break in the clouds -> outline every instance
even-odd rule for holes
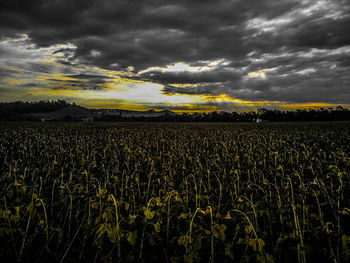
[[[268,0],[264,1],[246,0],[137,0],[133,1],[121,0],[52,0],[7,0],[0,3],[0,91],[1,101],[20,100],[33,100],[45,98],[62,98],[93,107],[160,108],[197,110],[250,108],[258,106],[313,105],[350,104],[350,32],[348,28],[350,21],[350,2],[345,0]]]

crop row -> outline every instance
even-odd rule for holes
[[[33,124],[0,126],[0,257],[10,262],[136,262],[310,262],[317,258],[319,262],[350,262],[350,123],[290,123],[285,124]]]

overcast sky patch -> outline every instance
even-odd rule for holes
[[[350,2],[343,0],[268,0],[264,1],[246,0],[222,0],[214,1],[181,0],[172,2],[157,0],[105,0],[17,1],[7,0],[0,3],[0,93],[2,100],[9,101],[20,98],[24,99],[45,98],[74,98],[91,105],[102,105],[103,96],[112,96],[116,102],[129,101],[130,107],[144,103],[144,107],[157,107],[157,98],[162,106],[176,107],[176,103],[199,103],[203,108],[209,96],[230,98],[231,102],[250,105],[253,100],[257,105],[269,101],[271,105],[304,103],[349,104],[350,98],[350,32],[348,28],[350,21]],[[217,105],[230,104],[226,101]],[[93,102],[93,97],[101,102]]]

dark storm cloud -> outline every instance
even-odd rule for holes
[[[228,81],[229,80],[237,80],[241,78],[241,74],[231,70],[219,69],[217,70],[204,71],[196,72],[185,71],[173,72],[163,72],[156,70],[152,70],[142,74],[140,74],[141,79],[151,80],[159,82],[165,84],[184,84],[188,83],[190,84],[203,83],[207,83],[220,82],[224,80]]]
[[[91,90],[98,91],[102,90],[102,88],[97,86],[87,86],[83,84],[82,85],[74,84],[69,85],[71,86],[67,85],[51,85],[48,87],[52,90],[57,90],[61,91],[68,90]]]
[[[19,71],[9,69],[1,68],[0,69],[0,79],[2,79],[6,77],[10,77],[14,74],[17,74],[18,72]]]
[[[83,74],[77,74],[73,75],[67,75],[67,76],[72,78],[86,80],[90,82],[101,83],[106,83],[108,79],[112,79],[112,77],[103,75],[99,75]]]
[[[276,100],[290,102],[322,102],[349,103],[349,78],[347,73],[350,69],[350,32],[347,26],[350,22],[350,3],[344,0],[274,1],[238,0],[234,1],[188,0],[169,1],[159,0],[101,0],[56,0],[52,1],[38,0],[9,0],[0,3],[0,37],[12,37],[26,33],[37,47],[45,47],[57,44],[72,44],[75,48],[61,48],[52,53],[63,55],[56,61],[66,66],[74,66],[77,62],[106,69],[121,70],[135,73],[132,79],[156,82],[165,85],[164,93],[195,94],[227,94],[239,99],[252,100]],[[194,67],[205,61],[213,61],[223,59],[229,63],[205,71],[197,72],[185,71],[171,72],[164,70],[147,70],[147,68],[158,67],[165,69],[167,65],[183,62]],[[74,78],[91,87],[108,82],[107,76],[70,75]],[[25,64],[34,71],[45,73],[53,72],[51,67],[32,62]],[[274,69],[255,77],[248,77],[249,73],[260,71],[265,69]],[[172,84],[197,84],[179,87]],[[9,55],[12,50],[5,50]],[[16,56],[14,51],[11,56]]]
[[[213,59],[219,57],[243,57],[248,51],[244,44],[245,30],[244,23],[251,17],[263,12],[267,18],[271,18],[284,13],[296,6],[296,2],[290,1],[282,1],[276,5],[273,1],[254,1],[250,0],[232,1],[140,1],[72,1],[68,0],[58,1],[21,1],[17,0],[1,4],[1,31],[25,32],[40,46],[67,42],[72,42],[78,46],[77,55],[83,57],[88,61],[107,67],[114,63],[126,66],[133,65],[140,68],[152,65],[162,65],[176,61],[195,61],[201,59]],[[101,57],[90,58],[89,54],[92,49],[102,50]]]
[[[47,79],[48,81],[59,82],[66,82],[74,84],[79,84],[83,83],[82,81],[74,80],[64,80],[64,81],[57,79]]]
[[[61,80],[63,79],[48,79],[46,80],[54,84],[49,84],[48,87],[57,90],[57,89],[61,89],[80,90],[78,89],[87,90],[101,90],[104,88],[96,85],[100,85],[109,82],[105,80],[101,76],[79,75],[74,75],[80,77],[80,79],[76,77],[74,77],[78,79],[66,80],[68,79]]]
[[[94,80],[98,81],[96,80],[104,81],[106,79],[110,79],[113,77],[99,75],[83,74],[79,74],[75,75],[70,75],[66,76],[69,77],[79,79]]]
[[[302,103],[306,102],[315,103],[320,101],[330,103],[347,103],[350,99],[350,90],[348,89],[350,81],[350,77],[345,70],[330,70],[326,68],[314,72],[298,73],[283,76],[272,74],[267,79],[254,78],[250,79],[245,82],[242,82],[243,91],[238,91],[226,88],[220,92],[229,94],[234,97],[238,97],[245,100],[257,101],[261,100],[284,101],[292,103]]]
[[[186,87],[181,87],[169,85],[166,85],[163,91],[167,94],[173,94],[178,93],[178,94],[197,95],[212,95],[215,90],[216,90],[218,86],[216,85],[203,85],[195,86],[190,88]]]

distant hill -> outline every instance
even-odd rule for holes
[[[79,107],[74,103],[69,103],[63,100],[54,100],[56,101],[42,100],[44,101],[31,102],[15,101],[17,102],[0,103],[0,120],[10,121],[31,120],[35,120],[36,116],[31,114],[36,113],[49,113],[53,112],[69,107]]]
[[[71,105],[64,108],[59,109],[55,111],[49,112],[31,113],[25,114],[29,117],[32,117],[36,119],[45,120],[63,120],[87,118],[92,118],[93,116],[93,110],[88,109],[80,106],[75,106]]]
[[[49,112],[53,111],[70,106],[76,106],[76,104],[74,103],[70,103],[63,100],[56,100],[52,101],[48,100],[41,100],[43,101],[29,102],[18,101],[14,102],[0,103],[0,112],[16,113],[18,114],[23,113],[44,112]]]
[[[88,109],[62,100],[50,101],[45,100],[36,102],[24,102],[20,101],[5,103],[0,103],[0,121],[81,121],[90,122],[95,121],[100,122],[139,121],[143,122],[147,121],[168,122],[255,122],[262,123],[267,122],[302,121],[350,121],[350,110],[341,106],[333,108],[326,108],[303,110],[298,109],[291,111],[261,108],[256,111],[244,112],[234,112],[216,111],[208,113],[200,112],[177,114],[168,110],[157,111],[153,110],[143,111],[138,111],[115,109]]]
[[[160,118],[166,116],[176,116],[175,113],[168,110],[158,111],[151,110],[145,111],[138,111],[114,109],[103,109],[99,110],[95,109],[89,109],[79,106],[74,103],[69,103],[59,100],[57,101],[22,102],[22,101],[6,103],[0,103],[0,121],[83,121],[92,121],[92,119],[102,121],[112,121],[124,119],[145,118],[152,118],[150,119]]]

